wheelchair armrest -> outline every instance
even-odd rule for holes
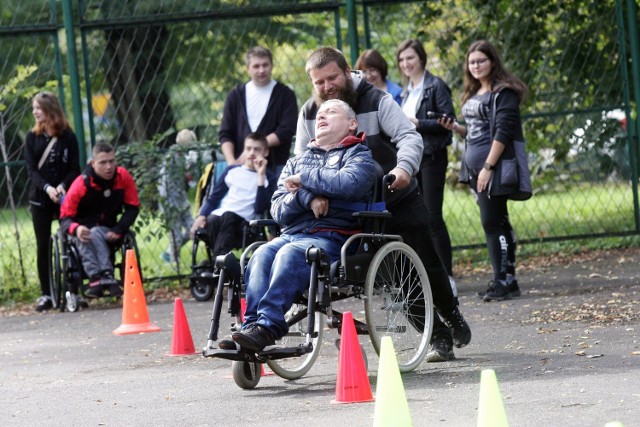
[[[249,221],[249,225],[253,227],[258,226],[262,227],[265,226],[273,226],[278,225],[276,221],[272,219],[257,219]]]
[[[392,217],[392,215],[390,212],[386,211],[379,212],[375,211],[361,211],[359,212],[354,212],[352,215],[355,217],[361,218],[380,219],[388,219]]]

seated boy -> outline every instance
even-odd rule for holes
[[[101,297],[107,289],[111,296],[121,296],[122,290],[114,277],[110,245],[121,240],[135,221],[139,211],[140,202],[134,180],[128,171],[122,167],[116,165],[115,152],[114,147],[104,141],[95,145],[92,152],[93,156],[82,175],[74,180],[61,206],[60,222],[62,230],[72,236],[78,249],[85,272],[90,279],[89,288],[85,294],[90,297]]]
[[[243,227],[247,222],[258,217],[269,208],[270,200],[276,188],[276,178],[267,166],[268,145],[266,137],[259,133],[251,133],[245,138],[243,154],[245,160],[242,165],[230,165],[223,172],[210,195],[203,204],[191,228],[190,233],[191,239],[199,228],[206,228],[213,256],[223,255],[235,248],[241,247]]]
[[[323,249],[332,263],[339,259],[341,247],[350,235],[358,231],[357,219],[352,216],[353,211],[344,208],[346,202],[368,202],[375,177],[375,167],[370,150],[366,146],[364,133],[354,135],[358,125],[355,114],[349,105],[339,100],[328,100],[320,106],[316,119],[316,139],[310,142],[308,150],[287,162],[278,182],[278,188],[272,199],[271,213],[282,228],[282,235],[259,247],[251,258],[246,271],[246,293],[247,307],[242,330],[232,333],[233,341],[226,339],[219,341],[219,349],[235,349],[237,344],[247,351],[260,351],[272,345],[289,331],[284,314],[309,286],[310,268],[305,259],[305,252],[311,245]]]

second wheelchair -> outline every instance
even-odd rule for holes
[[[79,308],[88,306],[86,300],[87,296],[86,292],[89,287],[89,279],[84,270],[78,248],[74,243],[71,238],[60,230],[50,237],[49,279],[53,308],[65,311],[76,312]],[[139,253],[134,233],[130,230],[121,240],[113,244],[110,255],[118,285],[121,289],[124,278],[125,261],[126,250],[133,249],[139,263]]]

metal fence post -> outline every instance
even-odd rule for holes
[[[76,46],[73,22],[72,13],[72,7],[71,0],[62,0],[63,13],[65,30],[67,41],[67,58],[70,78],[72,105],[73,112],[75,133],[79,143],[79,152],[81,164],[86,164],[87,156],[85,142],[81,97],[80,96],[80,84],[78,74],[78,66],[76,52]]]
[[[351,63],[351,67],[353,67],[359,55],[359,48],[358,37],[357,24],[356,9],[355,0],[346,0],[346,7],[348,27],[348,36],[350,49]]]
[[[627,124],[631,132],[632,139],[631,162],[634,177],[632,185],[634,196],[634,206],[636,226],[636,231],[640,230],[640,214],[638,206],[638,144],[638,132],[640,129],[640,117],[638,114],[638,106],[640,102],[640,45],[638,42],[639,35],[637,18],[638,14],[638,6],[635,0],[627,0],[627,16],[630,45],[632,70],[633,88],[633,98],[636,111],[635,120],[630,120]]]

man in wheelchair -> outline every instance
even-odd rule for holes
[[[225,254],[235,248],[241,247],[243,243],[243,228],[250,220],[255,219],[269,208],[270,200],[276,188],[277,177],[273,173],[272,168],[267,167],[268,144],[266,136],[260,133],[249,133],[244,142],[244,149],[241,157],[245,162],[241,165],[230,165],[223,172],[210,195],[202,205],[190,231],[192,240],[199,229],[205,228],[208,236],[213,258]]]
[[[287,162],[278,182],[278,187],[272,199],[271,213],[281,227],[282,235],[259,247],[250,259],[245,275],[247,308],[242,329],[232,334],[232,340],[224,339],[219,342],[219,349],[241,349],[254,352],[262,351],[288,332],[285,314],[297,298],[308,288],[310,268],[305,259],[306,250],[312,246],[323,249],[331,262],[339,260],[341,248],[350,235],[358,232],[359,224],[348,207],[351,202],[367,202],[375,179],[375,167],[371,152],[366,146],[364,132],[356,135],[357,123],[354,112],[348,104],[338,99],[324,102],[317,113],[316,130],[316,139],[310,142],[309,150]]]
[[[133,178],[125,168],[116,165],[115,150],[109,143],[99,142],[94,147],[92,153],[93,157],[82,175],[76,178],[70,188],[61,207],[60,221],[62,232],[68,234],[78,249],[84,270],[90,281],[86,296],[95,298],[102,297],[107,291],[110,296],[122,296],[122,289],[114,277],[114,269],[111,259],[112,246],[121,241],[137,217],[140,204],[137,190]]]

